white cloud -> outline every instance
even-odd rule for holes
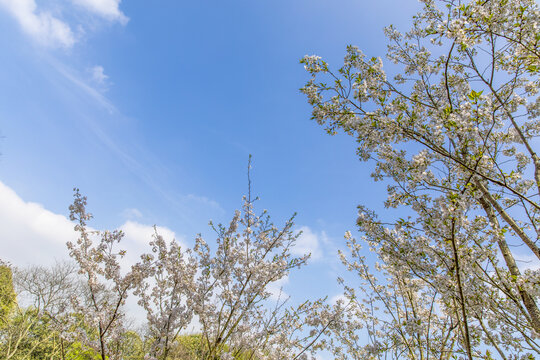
[[[326,235],[323,233],[319,235],[315,233],[307,226],[301,226],[296,232],[302,232],[295,245],[292,251],[293,254],[298,255],[311,254],[311,259],[314,260],[320,259],[322,256],[322,250],[321,252],[319,237],[323,237]]]
[[[105,81],[109,78],[104,72],[104,68],[101,66],[95,66],[90,69],[91,76],[93,81],[101,85],[105,84]]]
[[[148,244],[155,232],[153,225],[146,225],[136,222],[129,220],[119,228],[125,233],[125,240],[144,245]],[[162,236],[166,242],[168,242],[173,239],[178,239],[174,231],[165,227],[157,226],[156,229],[158,234]]]
[[[30,265],[53,265],[57,260],[69,260],[68,251],[66,245],[67,241],[76,241],[78,234],[73,230],[74,225],[66,216],[54,213],[44,208],[41,204],[25,201],[9,187],[0,182],[0,234],[0,259],[19,267],[24,267]],[[147,225],[132,221],[127,221],[119,228],[126,234],[117,249],[126,250],[127,255],[119,262],[125,272],[136,262],[140,260],[140,255],[151,251],[148,243],[152,238],[154,231],[153,226]],[[145,314],[138,305],[135,297],[130,296],[126,306],[129,313],[139,325],[145,322]],[[173,239],[179,239],[173,231],[165,227],[157,227],[157,231],[168,242]],[[180,241],[181,245],[185,248],[184,242]],[[198,325],[194,321],[193,326]]]
[[[0,5],[17,20],[24,31],[43,45],[57,47],[71,47],[75,42],[75,38],[69,25],[55,17],[48,12],[38,11],[35,0],[0,0]]]
[[[127,269],[140,260],[140,255],[151,252],[151,248],[148,244],[152,240],[155,233],[154,226],[142,224],[134,221],[128,220],[119,228],[124,233],[124,237],[121,242],[119,248],[126,250],[126,257],[121,262],[122,268]],[[157,232],[168,243],[175,238],[180,244],[182,249],[186,249],[186,247],[184,239],[177,236],[174,231],[166,227],[156,226]]]
[[[23,30],[35,40],[42,45],[53,47],[60,47],[69,48],[73,46],[77,40],[71,28],[76,28],[80,34],[84,33],[85,24],[79,23],[69,23],[55,16],[40,5],[39,10],[35,0],[0,0],[0,8],[4,9],[17,20]],[[54,8],[57,13],[70,13],[83,11],[92,13],[104,19],[111,21],[116,21],[124,25],[128,22],[128,18],[119,8],[121,0],[70,0],[76,6],[65,4],[63,6]]]
[[[24,266],[31,264],[40,264],[44,265],[51,264],[56,260],[68,259],[67,241],[75,241],[79,235],[73,229],[74,225],[66,216],[54,213],[46,209],[40,204],[32,202],[27,202],[20,198],[11,188],[0,182],[0,241],[1,254],[0,259],[8,261],[16,265]],[[120,228],[125,235],[119,247],[128,253],[122,264],[128,266],[134,264],[142,253],[151,251],[148,245],[154,233],[154,226],[146,225],[133,221],[126,221]],[[168,242],[173,239],[179,240],[182,247],[186,248],[183,238],[179,238],[171,229],[158,226],[157,231]]]
[[[41,205],[36,203],[23,201],[12,189],[0,182],[0,226],[0,246],[2,250],[1,257],[5,260],[9,261],[16,265],[39,264],[51,264],[56,259],[60,260],[66,258],[68,253],[65,243],[76,239],[76,234],[73,229],[73,225],[66,217],[47,210]]]
[[[118,21],[124,25],[129,21],[129,18],[125,16],[119,8],[121,0],[72,0],[73,3],[83,7],[89,11],[94,13],[102,17],[112,21]]]

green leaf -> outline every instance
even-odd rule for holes
[[[530,73],[534,73],[538,72],[538,66],[534,65],[530,65],[527,67],[527,71]]]
[[[468,94],[469,99],[473,101],[476,101],[482,95],[483,91],[475,92],[477,91],[472,90],[470,94]]]

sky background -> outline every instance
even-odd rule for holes
[[[371,165],[360,162],[355,154],[354,139],[341,135],[330,137],[310,117],[311,108],[299,90],[309,78],[299,61],[306,54],[319,54],[335,68],[341,65],[347,44],[357,45],[369,56],[384,56],[386,48],[382,28],[392,23],[405,31],[419,5],[416,1],[390,0],[369,1],[351,0],[195,1],[170,0],[150,1],[92,0],[0,0],[0,243],[2,258],[18,266],[45,264],[68,258],[65,242],[74,239],[73,226],[67,219],[75,186],[88,196],[88,209],[96,216],[91,225],[98,229],[122,228],[127,235],[122,246],[133,260],[147,248],[155,223],[166,238],[175,238],[189,246],[199,232],[211,243],[213,238],[207,221],[227,223],[242,203],[242,196],[247,190],[246,168],[249,154],[253,154],[253,193],[261,198],[258,209],[267,209],[278,225],[297,211],[296,229],[305,231],[296,250],[313,253],[310,265],[281,284],[293,299],[340,294],[335,279],[341,268],[335,250],[344,247],[343,233],[355,229],[356,206],[361,203],[381,210],[386,188],[370,180]]]

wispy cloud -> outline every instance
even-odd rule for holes
[[[73,46],[84,32],[85,24],[72,22],[70,23],[65,19],[60,18],[57,14],[65,13],[67,14],[85,12],[93,14],[103,19],[110,21],[118,22],[123,25],[127,23],[129,19],[119,8],[121,0],[71,0],[72,5],[66,2],[55,4],[56,6],[54,14],[42,5],[38,6],[35,0],[0,0],[0,8],[8,12],[19,24],[24,32],[38,43],[48,47],[54,47],[69,48]],[[79,30],[77,36],[73,30],[74,28]],[[68,17],[73,18],[81,19],[81,17]]]
[[[221,207],[219,203],[215,201],[204,196],[201,196],[193,194],[189,194],[184,197],[185,201],[186,200],[185,202],[190,202],[197,203],[209,208],[216,210],[221,213],[225,213],[224,209]]]
[[[37,41],[43,45],[55,47],[64,47],[69,48],[75,43],[76,39],[69,25],[61,20],[55,17],[49,12],[38,10],[35,0],[0,0],[0,6],[15,18],[25,32]]]
[[[121,0],[72,0],[73,3],[82,7],[89,11],[109,20],[113,21],[117,21],[124,25],[130,20],[119,8]]]
[[[122,211],[121,216],[127,219],[141,218],[143,217],[142,212],[135,208],[129,208]]]
[[[167,177],[167,167],[162,164],[162,160],[153,154],[151,150],[142,148],[136,143],[126,143],[118,139],[115,134],[108,131],[101,119],[94,116],[89,116],[86,112],[82,112],[79,119],[85,122],[88,129],[100,143],[107,147],[111,153],[115,156],[135,175],[152,189],[159,196],[164,199],[177,211],[180,218],[186,221],[192,221],[194,213],[205,213],[206,218],[208,210],[212,214],[223,215],[225,212],[218,202],[202,195],[188,194],[174,194],[164,188],[163,183],[158,179]],[[101,90],[98,85],[77,71],[49,55],[45,55],[45,59],[64,79],[68,80],[68,91],[80,93],[89,99],[85,103],[107,111],[115,121],[126,123],[131,121],[122,114]],[[102,74],[106,76],[103,69],[96,69],[95,73],[99,78]]]
[[[64,78],[68,80],[96,102],[96,104],[105,109],[110,113],[118,113],[116,108],[103,93],[88,83],[76,74],[78,73],[74,70],[52,57],[47,57],[48,62],[50,63],[52,67],[56,69]],[[99,76],[100,69],[97,70]],[[107,78],[109,77],[103,74],[101,74]],[[103,68],[100,70],[103,71]],[[91,74],[94,76],[94,73]]]
[[[100,85],[104,85],[109,77],[104,72],[104,68],[101,66],[97,65],[89,69],[90,74],[91,72],[92,79],[94,82]]]

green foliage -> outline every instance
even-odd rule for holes
[[[203,352],[203,347],[202,336],[199,334],[193,334],[191,335],[182,335],[177,337],[176,343],[169,353],[168,358],[170,360],[193,360],[202,358]]]
[[[0,326],[6,326],[9,317],[13,311],[16,305],[16,295],[14,290],[12,276],[12,272],[10,267],[6,265],[0,265]]]
[[[18,348],[18,354],[14,358],[16,359],[21,358],[42,359],[49,358],[55,353],[56,347],[55,334],[49,330],[49,325],[50,319],[46,316],[40,316],[35,309],[27,309],[26,311],[18,313],[11,321],[10,327],[20,329],[21,335],[17,334],[20,340]],[[28,330],[28,335],[24,337],[24,331]]]
[[[176,343],[167,356],[167,360],[191,360],[208,359],[208,349],[201,334],[192,334],[188,335],[182,335],[177,338]],[[231,352],[235,360],[258,360],[253,355],[251,350],[239,350]],[[228,347],[224,345],[222,351],[229,351]]]
[[[71,344],[70,343],[64,354],[66,360],[100,360],[101,356],[96,352],[92,349],[89,349],[79,342],[75,342]]]
[[[2,328],[1,332],[0,356],[9,359],[17,360],[22,359],[46,359],[53,358],[59,349],[58,344],[59,338],[55,332],[50,331],[49,324],[50,320],[46,315],[40,314],[34,309],[20,309],[9,318],[9,322]]]
[[[145,354],[145,344],[137,332],[133,331],[128,331],[123,334],[122,339],[118,344],[119,350],[115,353],[122,354],[122,360],[136,360],[143,359]]]

